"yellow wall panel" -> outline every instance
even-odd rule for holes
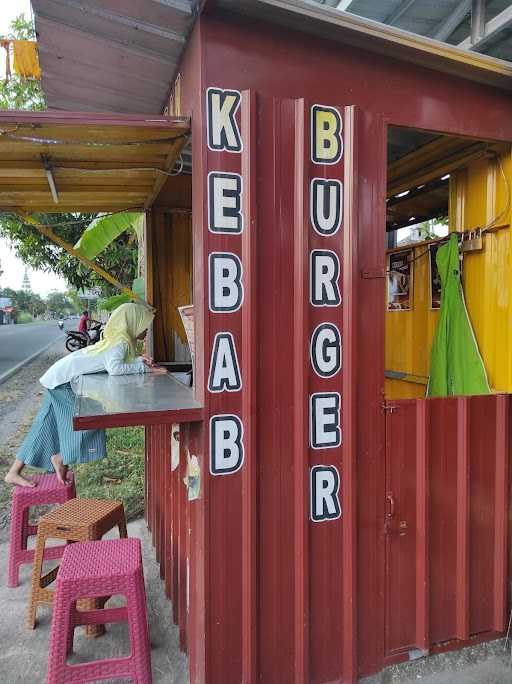
[[[495,233],[487,233],[483,240],[484,248],[481,252],[466,253],[463,264],[463,281],[466,304],[492,389],[503,391],[512,391],[512,338],[511,334],[512,318],[512,256],[510,228],[506,228]],[[496,161],[490,159],[473,164],[468,170],[465,224],[467,228],[485,225],[502,212],[507,202],[506,186]],[[504,171],[508,180],[512,184],[512,164],[509,152],[501,158]],[[510,207],[507,213],[498,224],[510,223]]]
[[[404,373],[427,377],[428,373],[431,344],[437,323],[438,313],[430,308],[430,270],[428,248],[424,245],[414,248],[414,261],[412,267],[413,293],[413,308],[408,311],[386,311],[386,342],[385,367],[387,371]],[[412,398],[424,396],[426,389],[425,385],[396,380],[386,379],[385,389],[387,398]]]
[[[463,263],[463,279],[464,293],[469,314],[492,389],[512,392],[512,249],[510,228],[505,228],[495,233],[487,233],[483,239],[483,251],[465,253]],[[419,257],[426,250],[425,246],[415,247],[413,309],[409,311],[386,311],[386,370],[428,377],[431,346],[439,312],[430,310],[430,279],[428,254]],[[506,185],[496,159],[486,158],[474,162],[467,168],[455,174],[450,178],[450,206],[449,217],[450,229],[459,231],[485,226],[501,213],[507,204]],[[407,382],[387,379],[385,387],[388,399],[424,396],[425,387]],[[501,157],[505,174],[512,186],[512,160],[510,152]],[[511,223],[510,206],[507,213],[497,222],[501,224]]]

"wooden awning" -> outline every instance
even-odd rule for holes
[[[150,116],[95,114],[68,112],[30,112],[4,111],[0,114],[0,211],[47,212],[95,212],[128,209],[142,209],[150,207],[175,165],[181,150],[189,137],[190,127],[188,119]]]

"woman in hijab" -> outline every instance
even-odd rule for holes
[[[105,430],[73,431],[72,424],[74,405],[74,395],[70,383],[74,378],[86,374],[106,371],[111,375],[123,375],[147,372],[152,363],[136,355],[137,340],[143,340],[154,315],[146,306],[134,303],[120,305],[112,314],[105,328],[103,338],[100,342],[64,357],[51,366],[40,379],[41,384],[47,389],[40,409],[29,432],[23,442],[15,460],[5,477],[6,482],[13,485],[33,487],[34,483],[21,474],[26,465],[56,473],[60,482],[65,484],[68,467],[73,464],[90,462],[103,458],[106,454],[106,441]]]

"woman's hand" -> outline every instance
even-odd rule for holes
[[[161,374],[167,373],[167,370],[163,367],[157,365],[152,358],[144,354],[142,357],[144,362],[150,369],[152,373]]]
[[[154,365],[150,367],[150,372],[154,374],[166,374],[168,370],[164,367],[156,365]]]

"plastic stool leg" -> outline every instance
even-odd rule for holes
[[[44,534],[38,533],[36,540],[36,545],[34,555],[34,559],[32,571],[32,581],[27,618],[27,629],[35,629],[37,610],[37,594],[40,587],[40,580],[42,572],[46,539]]]
[[[11,514],[10,537],[8,567],[8,578],[7,587],[14,588],[19,585],[19,553],[22,549],[23,521],[23,509],[15,502],[13,502]]]
[[[127,530],[126,520],[124,512],[123,511],[122,517],[119,521],[118,526],[120,538],[126,538],[128,537]]]
[[[130,638],[136,676],[135,681],[141,684],[152,684],[152,677],[149,633],[144,585],[142,573],[135,580],[135,585],[132,585],[127,593],[128,613],[128,617],[130,632]]]

